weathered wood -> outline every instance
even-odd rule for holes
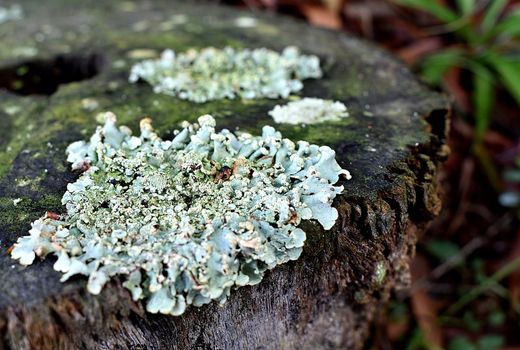
[[[25,19],[0,24],[0,86],[25,93],[54,93],[50,95],[21,96],[6,90],[0,90],[0,331],[0,349],[111,349],[115,348],[278,349],[361,348],[369,333],[370,324],[393,291],[408,287],[410,262],[417,234],[440,209],[435,180],[436,167],[445,155],[444,142],[448,109],[446,100],[420,83],[401,63],[375,46],[339,33],[314,29],[294,20],[258,13],[255,28],[237,28],[235,18],[253,15],[209,4],[162,1],[118,1],[89,3],[58,0],[44,2],[33,0],[21,2],[26,14]],[[53,258],[24,268],[11,260],[6,251],[29,227],[29,223],[48,210],[61,211],[60,200],[67,183],[75,178],[65,162],[64,149],[67,144],[91,133],[96,123],[94,116],[103,110],[113,110],[122,122],[134,128],[142,115],[151,115],[162,136],[167,136],[180,120],[195,120],[200,114],[213,113],[219,126],[258,133],[262,125],[273,123],[265,112],[281,101],[261,100],[250,102],[224,100],[198,105],[153,93],[148,84],[127,84],[128,69],[137,57],[159,53],[164,47],[182,51],[188,47],[224,46],[281,48],[297,44],[304,52],[318,54],[326,63],[324,79],[306,82],[302,95],[336,99],[348,104],[351,117],[340,122],[305,127],[286,125],[278,127],[286,137],[329,145],[336,149],[340,164],[350,170],[354,178],[345,184],[346,190],[335,202],[341,216],[333,229],[326,232],[310,221],[303,224],[309,236],[301,259],[272,270],[258,286],[236,289],[224,306],[213,304],[190,309],[180,317],[147,314],[116,281],[109,284],[98,297],[86,292],[84,278],[60,284],[59,274],[52,269]],[[56,86],[70,78],[94,78]],[[39,68],[44,82],[32,81]],[[23,62],[30,73],[16,72]],[[12,201],[21,198],[17,206]]]

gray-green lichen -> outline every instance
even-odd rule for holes
[[[338,101],[325,100],[318,98],[304,98],[300,100],[290,102],[284,106],[277,105],[270,111],[268,113],[276,123],[299,124],[312,124],[321,123],[327,121],[335,121],[348,116],[347,108],[344,104]]]
[[[195,102],[202,103],[207,101],[227,98],[232,99],[239,97],[244,99],[288,97],[291,93],[299,91],[303,88],[302,80],[310,78],[320,78],[322,73],[318,56],[302,55],[296,47],[286,47],[281,54],[265,48],[255,49],[236,49],[229,47],[218,49],[210,47],[199,50],[192,49],[184,53],[177,54],[170,50],[165,50],[159,60],[145,60],[133,66],[129,78],[129,82],[137,82],[140,78],[152,85],[155,92],[167,94]]]
[[[154,133],[150,119],[141,120],[141,136],[132,136],[129,127],[116,127],[116,116],[106,112],[104,126],[99,126],[88,142],[80,141],[72,143],[66,151],[72,168],[84,171],[77,181],[68,185],[62,200],[67,212],[62,215],[50,213],[32,223],[30,235],[19,238],[10,255],[24,265],[32,264],[36,256],[43,257],[53,252],[58,258],[53,268],[63,273],[62,282],[77,274],[88,276],[87,290],[97,295],[112,276],[124,275],[124,287],[130,290],[134,300],[144,299],[148,312],[181,315],[188,304],[200,306],[214,300],[225,301],[232,287],[257,284],[265,271],[300,256],[306,235],[298,226],[301,220],[315,219],[328,231],[334,224],[339,213],[331,205],[333,198],[344,190],[342,186],[334,186],[341,175],[350,178],[349,173],[337,164],[333,149],[300,141],[296,144],[282,137],[273,127],[265,126],[260,137],[244,133],[237,136],[227,130],[215,132],[215,120],[209,115],[200,117],[197,124],[185,123],[172,140],[163,140]]]
[[[1,24],[8,21],[15,20],[19,20],[23,18],[23,11],[20,5],[15,4],[8,7],[0,7],[0,24]]]

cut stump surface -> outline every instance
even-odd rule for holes
[[[376,315],[392,293],[409,286],[409,264],[417,234],[433,218],[440,208],[435,178],[437,166],[446,154],[444,143],[449,107],[445,97],[429,90],[401,63],[380,48],[341,33],[316,29],[294,20],[273,15],[241,12],[221,6],[193,2],[149,1],[72,2],[65,0],[23,1],[24,18],[0,23],[0,216],[0,349],[361,349]],[[166,47],[180,52],[192,47],[265,47],[281,51],[285,46],[296,45],[305,53],[318,55],[323,63],[324,79],[305,81],[301,95],[342,101],[349,107],[349,119],[310,126],[276,125],[285,137],[330,146],[337,151],[337,160],[354,176],[334,203],[340,217],[331,231],[324,231],[314,221],[301,224],[308,237],[301,259],[280,266],[267,273],[260,285],[236,289],[223,307],[215,303],[187,310],[181,317],[148,314],[117,281],[110,282],[97,297],[86,292],[84,277],[61,283],[52,266],[55,258],[38,261],[26,269],[10,258],[7,249],[30,228],[30,223],[48,211],[64,212],[60,201],[68,183],[76,179],[65,160],[66,145],[89,136],[97,126],[95,115],[108,109],[119,116],[119,122],[137,130],[140,117],[151,116],[160,135],[167,138],[182,120],[195,121],[200,114],[213,114],[219,127],[259,134],[263,125],[275,125],[266,112],[286,100],[226,100],[197,104],[152,92],[148,84],[128,84],[130,65],[144,58],[155,57]]]

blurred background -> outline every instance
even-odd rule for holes
[[[412,264],[412,291],[405,295],[395,295],[389,307],[382,313],[367,349],[379,350],[396,349],[429,349],[467,350],[520,349],[520,38],[520,1],[494,0],[220,0],[225,4],[257,11],[271,11],[303,19],[316,26],[347,32],[382,45],[408,64],[426,82],[451,98],[454,107],[449,142],[451,154],[441,171],[439,179],[443,189],[444,209],[418,242],[416,257]]]

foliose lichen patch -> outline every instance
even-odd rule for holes
[[[0,24],[1,24],[8,21],[15,20],[19,20],[23,18],[23,10],[21,6],[17,4],[15,4],[8,7],[4,7],[0,6]]]
[[[276,123],[299,124],[314,124],[339,120],[348,116],[347,108],[342,102],[329,100],[325,100],[318,98],[307,98],[307,97],[300,100],[290,102],[285,105],[277,105],[270,111],[268,113]]]
[[[172,140],[163,140],[153,131],[150,118],[140,122],[141,136],[132,136],[131,130],[124,126],[117,127],[115,114],[106,113],[104,126],[99,126],[88,142],[80,141],[72,143],[66,151],[72,168],[84,171],[77,181],[68,185],[62,200],[67,212],[62,215],[49,213],[32,223],[30,235],[18,239],[10,254],[24,265],[32,264],[36,256],[43,257],[51,253],[58,257],[53,269],[63,273],[62,282],[77,274],[88,276],[87,290],[97,295],[112,276],[121,275],[134,300],[144,299],[148,312],[181,315],[188,304],[200,306],[213,300],[226,301],[232,287],[257,284],[265,271],[300,256],[306,235],[298,226],[301,220],[315,219],[328,231],[334,224],[339,213],[331,205],[333,198],[344,190],[342,186],[334,186],[341,175],[350,179],[350,173],[338,166],[333,149],[301,141],[294,143],[269,126],[264,126],[261,137],[244,133],[237,136],[226,129],[216,133],[214,120],[210,115],[201,116],[195,124],[185,123]]]
[[[321,78],[322,74],[319,57],[311,55],[302,55],[297,47],[287,47],[280,53],[264,48],[254,49],[236,49],[229,47],[219,49],[210,47],[199,50],[194,49],[178,54],[171,50],[165,50],[159,60],[146,60],[136,64],[132,68],[129,78],[129,82],[137,82],[140,78],[152,85],[155,92],[167,94],[198,103],[206,102],[211,100],[240,98],[247,99],[288,97],[291,93],[299,91],[303,88],[302,80],[312,78]]]

